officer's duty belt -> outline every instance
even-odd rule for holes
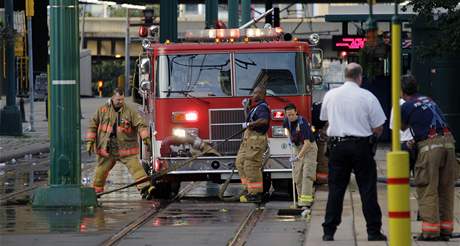
[[[350,136],[347,136],[343,137],[329,137],[329,140],[332,142],[338,143],[340,142],[357,141],[368,141],[369,139],[369,137],[362,137]]]

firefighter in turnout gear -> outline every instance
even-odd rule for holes
[[[313,184],[316,178],[317,156],[318,148],[310,125],[308,121],[298,114],[294,104],[288,104],[285,108],[285,117],[283,125],[289,138],[293,146],[295,156],[293,162],[295,163],[293,168],[294,176],[298,197],[298,207],[311,207],[314,200],[314,189]]]
[[[266,93],[265,88],[259,86],[254,89],[252,99],[253,107],[250,107],[252,101],[247,99],[243,100],[243,105],[245,108],[247,115],[247,120],[241,125],[246,129],[243,134],[243,138],[236,159],[235,164],[239,174],[241,182],[244,187],[244,192],[240,198],[240,202],[253,202],[258,203],[262,202],[263,192],[263,179],[262,174],[263,156],[268,146],[268,142],[266,134],[269,127],[270,114],[268,105],[264,100]]]
[[[117,88],[109,101],[99,108],[96,113],[90,121],[86,136],[86,149],[90,155],[95,149],[97,154],[97,164],[93,186],[97,193],[103,192],[107,176],[117,161],[122,162],[127,168],[133,178],[137,181],[142,179],[146,179],[147,175],[140,163],[138,157],[139,151],[138,136],[141,137],[145,145],[149,148],[151,144],[148,128],[143,119],[136,111],[128,107],[124,102],[123,90]],[[137,186],[141,193],[142,199],[152,199],[154,187],[147,181]]]
[[[453,231],[455,182],[458,165],[456,161],[455,150],[454,145],[455,141],[447,125],[447,123],[440,109],[432,99],[417,93],[417,87],[415,78],[410,75],[403,76],[401,85],[404,100],[406,101],[401,108],[402,130],[409,128],[411,129],[418,151],[417,160],[415,164],[415,182],[420,215],[422,222],[422,232],[417,240],[428,241],[449,241]]]

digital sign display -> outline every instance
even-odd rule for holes
[[[341,36],[332,36],[332,45],[333,45],[332,49],[336,51],[337,51],[357,52],[361,49],[365,47],[365,43],[367,40],[365,37],[361,36],[349,35],[345,36],[339,35]]]

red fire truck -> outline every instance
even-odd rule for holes
[[[203,180],[221,182],[229,177],[241,140],[241,134],[228,138],[242,129],[242,124],[245,120],[242,103],[242,99],[250,97],[251,91],[258,85],[264,85],[267,89],[266,100],[271,110],[270,128],[268,132],[269,149],[266,153],[266,163],[263,170],[267,188],[272,181],[274,188],[290,180],[291,174],[289,159],[290,152],[282,124],[284,117],[283,107],[290,102],[297,105],[299,113],[311,120],[312,83],[322,79],[311,71],[318,71],[322,54],[320,50],[311,48],[311,43],[296,40],[284,41],[282,30],[278,29],[230,29],[204,30],[195,34],[187,33],[187,38],[196,42],[153,44],[144,41],[145,52],[139,59],[139,92],[143,98],[143,110],[151,128],[153,146],[151,150],[142,152],[143,163],[149,163],[152,172],[168,169],[168,174],[157,180],[161,197],[177,191],[180,181]],[[220,155],[205,155],[197,158],[185,166],[177,167],[193,155],[193,143],[176,140],[188,136],[193,136],[215,146]],[[238,180],[238,176],[234,175],[233,179]]]

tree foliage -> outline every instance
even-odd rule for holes
[[[92,65],[93,91],[97,91],[97,81],[102,80],[103,84],[104,91],[107,90],[109,91],[113,89],[117,86],[117,79],[119,76],[124,74],[124,62],[121,60],[114,60],[110,61],[102,61],[99,63]]]
[[[415,12],[419,13],[419,17],[427,20],[427,24],[439,30],[439,34],[432,37],[432,41],[430,45],[425,45],[419,49],[423,51],[423,56],[442,56],[454,54],[460,54],[460,8],[458,8],[459,0],[412,0],[410,4],[413,6]]]

